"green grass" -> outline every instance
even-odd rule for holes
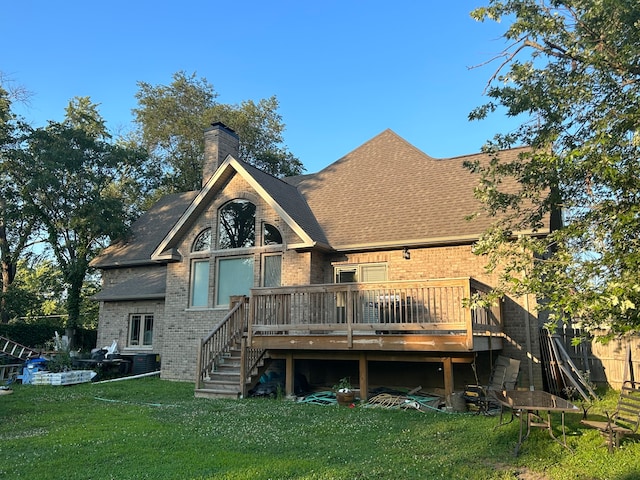
[[[309,479],[509,479],[522,478],[549,479],[610,479],[629,480],[640,477],[640,443],[628,441],[612,455],[608,454],[598,433],[579,426],[580,415],[568,415],[568,440],[574,454],[551,440],[545,431],[535,429],[516,458],[513,453],[518,431],[518,422],[497,428],[498,418],[479,415],[392,410],[377,408],[322,406],[267,399],[213,400],[193,398],[193,384],[162,381],[155,378],[100,384],[87,384],[63,387],[16,385],[13,394],[0,396],[0,478],[81,479]],[[614,391],[589,412],[595,414],[614,405],[616,396]]]

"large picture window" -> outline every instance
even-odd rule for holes
[[[135,347],[148,346],[152,346],[153,330],[153,324],[154,318],[153,314],[130,314],[129,329],[129,333],[128,346]]]
[[[209,282],[209,260],[199,260],[192,263],[191,286],[191,307],[208,307]]]
[[[232,258],[224,258],[219,260],[218,264],[216,305],[220,306],[229,305],[229,296],[242,295],[249,296],[250,290],[254,285],[254,264],[253,257],[234,257]]]

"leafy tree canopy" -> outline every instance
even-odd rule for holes
[[[38,225],[37,220],[30,210],[21,199],[18,193],[18,189],[10,168],[11,160],[15,155],[20,143],[19,139],[27,128],[24,122],[15,115],[12,110],[12,99],[25,98],[15,93],[23,91],[19,89],[10,91],[3,88],[2,83],[4,78],[0,73],[0,189],[1,193],[0,198],[0,323],[7,323],[11,315],[8,303],[8,296],[18,268],[18,262],[33,240],[33,234]]]
[[[488,255],[490,265],[504,264],[502,292],[534,294],[547,304],[552,320],[578,320],[587,329],[604,327],[614,334],[640,330],[640,103],[640,9],[636,0],[491,0],[487,6],[474,10],[471,15],[479,21],[489,20],[509,22],[504,35],[508,45],[496,59],[501,63],[487,88],[488,102],[471,113],[470,119],[482,119],[499,109],[506,109],[507,115],[525,119],[515,131],[497,135],[485,147],[493,159],[485,164],[474,163],[467,166],[482,176],[476,193],[491,214],[501,215],[501,220],[479,241],[476,251]],[[514,238],[516,232],[542,232],[543,221],[556,212],[562,212],[563,227],[542,238],[526,235]],[[517,145],[531,146],[515,160],[507,162],[500,158],[499,150]],[[517,192],[503,187],[515,179],[519,184]]]
[[[21,147],[6,163],[19,198],[38,220],[60,268],[67,288],[66,297],[70,327],[75,326],[78,322],[81,305],[83,283],[89,269],[89,263],[101,246],[110,241],[121,237],[126,233],[128,214],[126,193],[121,187],[123,174],[135,172],[134,178],[139,178],[145,159],[139,150],[132,150],[105,141],[108,135],[96,106],[87,98],[78,98],[71,101],[67,110],[68,115],[63,123],[51,122],[45,127],[31,130],[22,138]]]
[[[161,175],[160,183],[164,192],[176,192],[200,189],[201,185],[204,154],[204,140],[203,131],[214,122],[221,121],[238,133],[240,140],[240,155],[242,159],[274,175],[284,176],[302,173],[303,169],[301,162],[289,152],[283,143],[284,124],[280,115],[277,111],[279,106],[276,98],[263,99],[258,102],[245,101],[238,105],[221,104],[215,101],[218,95],[205,78],[199,79],[193,74],[189,76],[183,72],[173,74],[172,84],[154,86],[145,82],[138,82],[139,90],[136,95],[138,106],[133,111],[139,130],[137,137],[155,159]]]

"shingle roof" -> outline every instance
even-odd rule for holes
[[[249,174],[263,187],[265,191],[282,209],[288,213],[291,217],[309,236],[313,241],[323,244],[327,244],[327,239],[322,229],[310,208],[305,199],[295,186],[282,179],[276,178],[266,173],[247,163],[240,162]]]
[[[102,290],[91,298],[95,300],[102,301],[119,301],[147,299],[159,299],[165,297],[166,281],[166,265],[158,265],[155,270],[151,270],[137,271],[140,269],[133,269],[126,281],[110,286],[103,286]]]
[[[201,191],[165,196],[132,226],[133,234],[128,242],[111,245],[91,265],[100,268],[146,264],[173,257],[164,255],[188,229],[191,222],[232,175],[241,174],[264,196],[304,239],[299,247],[307,248],[312,245],[339,250],[355,250],[467,242],[475,240],[495,219],[479,216],[470,221],[465,217],[478,211],[480,206],[473,194],[478,178],[463,167],[464,160],[489,159],[486,155],[480,154],[444,159],[435,159],[422,152],[390,130],[386,130],[319,172],[307,175],[278,179],[248,164],[229,157]],[[505,159],[517,155],[521,149],[501,152]]]
[[[166,195],[157,202],[132,225],[131,234],[126,241],[113,244],[108,247],[92,262],[92,266],[98,268],[104,268],[120,266],[146,264],[151,263],[151,254],[181,216],[198,193],[194,192]]]
[[[316,174],[290,179],[304,197],[322,228],[330,245],[336,250],[436,243],[448,243],[476,237],[490,225],[491,218],[477,218],[469,222],[465,217],[479,210],[479,204],[473,194],[478,178],[463,167],[463,160],[477,158],[477,155],[436,160],[416,148],[389,129],[380,134]],[[517,155],[515,150],[504,155]]]

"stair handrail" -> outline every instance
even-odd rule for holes
[[[199,344],[197,359],[197,370],[196,387],[201,388],[204,381],[220,362],[221,357],[230,351],[233,344],[237,342],[241,337],[247,326],[245,306],[249,298],[244,297],[234,297],[232,300],[233,307],[208,335],[201,340]]]

